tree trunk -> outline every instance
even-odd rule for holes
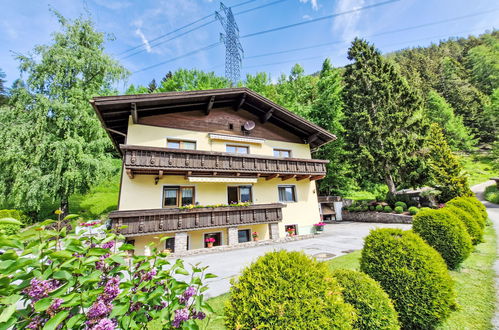
[[[385,179],[385,181],[388,187],[390,193],[393,194],[396,192],[396,187],[392,177],[390,174],[386,174]]]

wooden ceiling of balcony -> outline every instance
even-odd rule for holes
[[[335,135],[304,119],[247,88],[230,88],[210,90],[131,95],[96,97],[90,101],[103,125],[111,138],[117,150],[121,152],[119,145],[124,144],[128,128],[128,122],[130,114],[135,123],[141,118],[164,114],[189,111],[199,111],[200,114],[208,116],[213,109],[232,107],[234,111],[245,110],[260,118],[261,123],[272,123],[299,137],[301,141],[308,143],[314,148],[336,139]]]

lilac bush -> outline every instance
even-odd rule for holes
[[[102,235],[87,235],[83,232],[76,235],[72,229],[79,225],[74,214],[58,221],[49,220],[26,229],[18,234],[9,236],[0,235],[0,284],[0,329],[88,329],[92,330],[139,329],[150,327],[156,329],[197,329],[197,320],[202,320],[211,309],[204,299],[203,292],[208,288],[202,283],[215,275],[206,272],[206,267],[192,266],[192,273],[187,271],[182,260],[171,261],[166,258],[167,254],[158,251],[151,246],[152,256],[132,256],[127,252],[134,247],[123,243],[124,237],[110,231]],[[89,227],[101,225],[96,221],[81,227]],[[181,276],[189,280],[179,280]]]

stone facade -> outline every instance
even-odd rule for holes
[[[382,223],[393,223],[412,224],[412,216],[403,214],[386,213],[378,212],[354,212],[342,211],[343,221],[365,222]]]
[[[182,253],[188,250],[188,236],[187,232],[179,232],[175,234],[175,253]]]
[[[269,232],[270,238],[271,240],[278,239],[279,239],[279,227],[277,223],[272,223],[270,224],[269,225]]]
[[[235,245],[239,243],[238,236],[238,228],[236,227],[228,227],[228,245],[230,246]]]

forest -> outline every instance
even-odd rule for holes
[[[307,75],[298,63],[289,72],[274,79],[264,71],[248,75],[237,85],[249,88],[337,135],[337,140],[314,151],[313,157],[330,160],[327,177],[319,182],[320,194],[344,196],[359,190],[367,190],[381,196],[403,188],[432,186],[440,190],[442,202],[470,192],[467,177],[458,158],[459,154],[473,151],[491,153],[494,160],[493,166],[499,169],[499,32],[494,31],[476,36],[448,39],[427,47],[410,48],[383,55],[370,41],[356,38],[346,54],[351,63],[344,67],[337,67],[326,57],[319,72]],[[0,71],[0,207],[21,209],[36,218],[50,205],[68,206],[71,196],[84,193],[120,171],[118,157],[88,101],[92,96],[118,94],[117,83],[126,80],[131,73],[105,51],[106,34],[96,31],[93,22],[85,17],[69,20],[56,13],[62,30],[53,33],[53,43],[35,47],[29,55],[17,55],[21,76],[8,89],[5,85],[5,75]],[[183,69],[172,72],[165,68],[166,75],[159,81],[153,80],[146,86],[128,86],[127,94],[153,93],[233,87],[228,80],[214,73],[191,69]]]

